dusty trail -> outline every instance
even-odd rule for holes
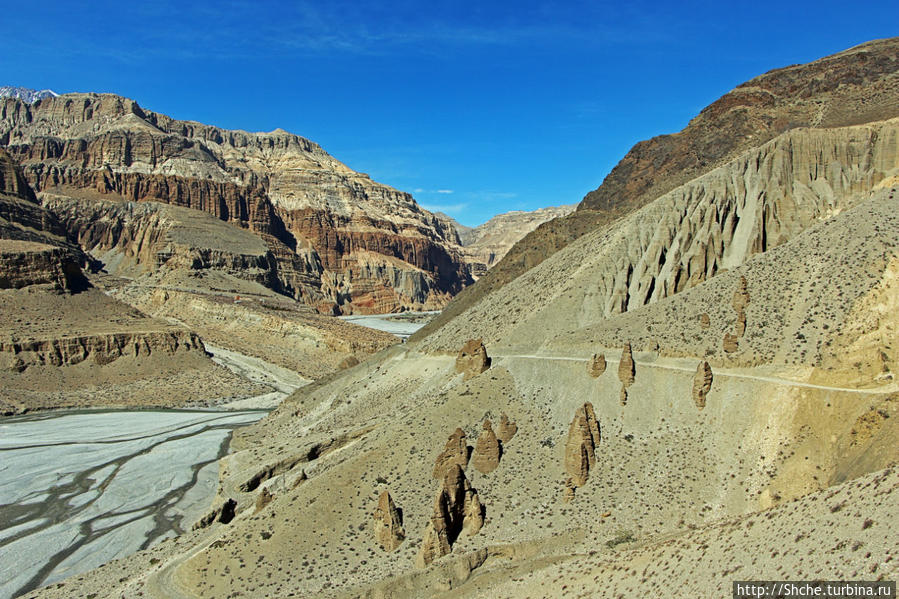
[[[864,389],[822,385],[778,377],[748,374],[731,369],[713,368],[714,376],[736,378],[769,382],[781,385],[829,391],[874,395],[899,391],[899,387],[896,383]],[[526,359],[564,361],[586,362],[591,358],[568,356],[559,356],[528,354],[509,354],[497,353],[490,356],[494,358],[515,359]],[[694,373],[696,367],[690,367],[661,363],[666,358],[660,358],[655,361],[640,360],[635,357],[634,362],[639,366]],[[618,364],[620,359],[606,357],[606,362]]]

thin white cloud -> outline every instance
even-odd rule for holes
[[[454,193],[454,191],[450,189],[438,189],[436,192],[436,193],[441,194],[450,194]]]
[[[451,215],[457,215],[465,212],[469,206],[469,202],[459,202],[461,203],[449,204],[421,204],[422,207],[431,212],[442,212]]]

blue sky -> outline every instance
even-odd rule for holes
[[[596,186],[636,141],[683,128],[699,110],[736,85],[772,68],[813,60],[868,40],[899,34],[897,0],[866,2],[862,11],[845,2],[649,2],[343,2],[198,1],[14,3],[0,0],[5,44],[0,59],[0,84],[69,91],[114,92],[134,99],[147,109],[228,128],[268,131],[279,127],[315,140],[338,159],[384,183],[412,193],[422,205],[451,214],[464,224],[475,225],[500,212],[577,202]]]

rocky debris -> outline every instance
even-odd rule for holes
[[[502,443],[505,444],[511,440],[517,432],[518,428],[516,423],[510,421],[507,415],[503,413],[500,418],[500,423],[497,432],[497,436]]]
[[[698,366],[693,380],[692,395],[694,402],[700,410],[703,409],[706,403],[706,397],[711,388],[713,378],[711,368],[707,361],[703,361]]]
[[[272,501],[274,497],[266,487],[263,487],[257,497],[255,505],[255,512],[257,513],[266,507]]]
[[[709,315],[706,313],[700,314],[700,326],[703,330],[710,328],[710,324],[711,324]]]
[[[621,358],[619,363],[618,374],[620,381],[625,389],[634,383],[635,375],[635,365],[632,353],[631,345],[629,342],[623,349]]]
[[[193,530],[197,530],[208,526],[215,522],[226,524],[232,521],[236,514],[237,501],[232,498],[228,498],[213,509],[192,526]]]
[[[738,349],[738,338],[734,335],[730,333],[725,333],[723,340],[723,350],[727,353],[735,353]]]
[[[472,458],[472,464],[480,473],[487,474],[495,470],[499,463],[502,452],[499,441],[492,428],[490,420],[485,420],[483,424],[483,429],[477,440]]]
[[[625,406],[627,404],[628,398],[628,393],[626,388],[622,387],[620,391],[619,397],[621,406]]]
[[[452,545],[462,532],[473,536],[479,532],[484,522],[484,510],[476,490],[472,488],[461,467],[455,463],[447,472],[443,479],[442,487],[435,498],[432,515],[424,534],[422,545],[416,560],[416,567],[423,568],[436,559],[451,552]]]
[[[380,494],[378,505],[373,515],[375,540],[385,551],[389,552],[398,548],[405,538],[405,531],[403,527],[402,514],[401,510],[397,508],[389,492],[385,490]]]
[[[464,432],[461,428],[457,428],[450,436],[443,450],[436,459],[432,477],[439,479],[443,478],[447,472],[452,466],[457,465],[464,469],[468,464],[470,453],[470,449],[466,442],[466,436]]]
[[[595,450],[600,440],[600,432],[599,427],[592,404],[587,401],[576,411],[569,428],[565,451],[565,469],[570,477],[570,484],[574,487],[583,486],[586,482],[590,469],[595,465]]]
[[[587,369],[588,373],[591,377],[596,378],[600,376],[605,372],[607,364],[605,359],[604,354],[594,354],[587,365]]]
[[[487,354],[486,349],[481,339],[471,339],[464,344],[459,353],[456,360],[455,367],[456,372],[463,373],[466,380],[483,372],[489,368],[491,364],[491,360]]]

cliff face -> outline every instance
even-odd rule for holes
[[[0,149],[0,289],[15,289],[40,284],[52,284],[55,289],[73,291],[83,287],[84,279],[81,270],[84,257],[81,251],[66,240],[64,228],[55,216],[41,206],[16,164],[6,152]]]
[[[456,233],[432,214],[420,208],[409,195],[380,184],[340,163],[311,141],[279,130],[267,134],[224,130],[143,110],[133,101],[113,95],[71,94],[28,104],[12,98],[0,102],[0,141],[21,164],[28,181],[39,191],[59,190],[86,198],[103,196],[141,202],[151,200],[204,211],[262,237],[279,267],[279,284],[286,293],[329,311],[346,312],[441,306],[472,279],[460,258]],[[412,294],[390,291],[389,281],[376,278],[359,282],[373,271],[352,270],[361,252],[378,253],[416,273]],[[374,305],[367,298],[358,303],[351,290],[380,286],[387,290]],[[321,280],[337,281],[323,287]]]
[[[32,285],[51,284],[56,288],[70,290],[78,287],[81,283],[82,275],[80,267],[72,253],[63,248],[25,241],[13,241],[0,239],[0,289],[18,289]]]
[[[149,356],[156,351],[172,358],[184,352],[205,352],[204,345],[197,335],[184,330],[167,330],[146,332],[126,332],[47,339],[15,341],[0,340],[0,355],[8,361],[4,369],[21,372],[30,366],[71,366],[87,361],[100,365],[108,364],[122,357],[136,358]]]
[[[868,199],[871,193],[895,184],[899,168],[899,118],[865,125],[830,129],[799,129],[790,131],[677,188],[608,227],[588,233],[497,292],[492,293],[431,336],[430,342],[448,351],[461,339],[478,333],[487,344],[546,337],[546,330],[563,330],[564,326],[591,327],[622,313],[631,312],[694,288],[800,237],[804,233]],[[802,276],[814,267],[815,262],[795,266]],[[642,336],[648,348],[655,333]]]
[[[773,70],[739,86],[706,108],[679,133],[659,136],[636,144],[610,173],[599,188],[587,194],[573,214],[546,222],[516,244],[496,266],[473,287],[460,294],[444,312],[418,335],[422,336],[437,328],[585,234],[607,226],[672,190],[795,128],[834,128],[884,120],[899,116],[899,102],[895,90],[899,77],[899,37],[871,42],[810,63]]]
[[[482,275],[500,261],[515,244],[529,233],[545,222],[568,215],[575,210],[576,205],[566,205],[562,206],[542,208],[534,211],[513,211],[497,215],[479,226],[466,232],[464,236],[464,251],[466,260],[477,270],[477,274]]]
[[[314,269],[315,264],[304,263],[295,252],[292,261],[278,260],[262,238],[246,230],[233,227],[209,215],[153,202],[118,202],[99,200],[89,201],[53,194],[45,194],[44,204],[61,222],[73,240],[104,262],[106,270],[114,274],[136,274],[177,269],[198,271],[208,269],[220,270],[242,279],[259,283],[272,289],[288,289],[299,281],[312,287],[319,272]],[[281,269],[286,265],[294,267],[287,274]]]

